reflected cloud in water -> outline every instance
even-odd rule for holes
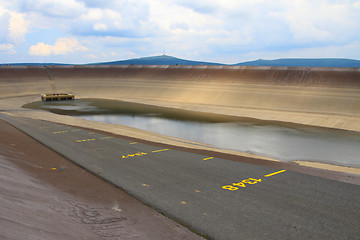
[[[79,100],[52,102],[36,102],[25,105],[22,107],[48,110],[55,113],[76,116],[88,120],[123,125],[182,139],[208,144],[218,148],[229,149],[274,158],[283,161],[303,160],[337,164],[338,165],[360,167],[360,134],[353,132],[304,126],[262,121],[205,113],[195,112],[120,101],[99,99],[77,99]]]

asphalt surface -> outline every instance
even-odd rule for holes
[[[189,230],[136,200],[120,189],[89,172],[48,148],[19,130],[0,119],[0,233],[0,240],[130,240],[157,240],[161,239],[182,240],[202,240],[204,239]]]
[[[0,114],[3,119],[67,158],[112,183],[161,213],[177,221],[197,233],[211,239],[358,239],[360,235],[360,186],[284,170],[232,161],[205,155],[197,154],[135,142],[122,138],[112,137],[87,130],[38,120],[15,118]]]

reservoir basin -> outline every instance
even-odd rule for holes
[[[360,133],[348,131],[299,125],[279,122],[261,121],[253,119],[175,109],[127,102],[115,100],[93,99],[77,99],[71,101],[35,102],[24,105],[25,108],[42,109],[58,114],[69,115],[92,121],[123,125],[173,137],[205,144],[218,148],[234,150],[272,158],[285,162],[297,160],[318,162],[351,167],[360,167]]]

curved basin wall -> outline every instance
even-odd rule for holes
[[[51,77],[47,68],[39,66],[0,67],[0,91],[1,97],[16,96],[45,93],[53,91],[51,85],[55,82],[55,90],[61,92],[70,92],[78,96],[106,98],[125,100],[146,100],[215,106],[252,109],[270,111],[274,110],[279,111],[305,113],[314,113],[360,117],[360,68],[328,68],[262,67],[226,66],[178,66],[124,65],[117,66],[99,65],[72,65],[70,66],[51,66]]]

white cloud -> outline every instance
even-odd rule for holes
[[[310,56],[314,58],[332,58],[335,56],[338,58],[344,58],[359,59],[359,55],[358,53],[360,50],[360,41],[353,41],[355,42],[348,43],[344,45],[331,45],[316,47],[300,49],[289,50],[289,51],[283,54],[286,56],[297,57],[301,57],[306,58]],[[278,58],[274,52],[273,57],[274,58]],[[279,55],[279,53],[276,54]]]
[[[74,0],[25,0],[27,1],[22,1],[20,5],[20,9],[26,12],[37,12],[43,15],[52,17],[61,18],[76,18],[86,10],[83,2]]]
[[[42,56],[55,55],[65,55],[78,51],[85,51],[89,50],[85,47],[80,45],[78,41],[74,38],[58,38],[54,45],[44,44],[46,43],[41,42],[37,44],[30,47],[29,52],[30,55],[38,55]]]
[[[8,42],[9,40],[9,25],[10,17],[11,17],[9,13],[7,12],[1,12],[1,7],[0,10],[0,42]]]
[[[13,48],[15,47],[11,44],[0,44],[0,53],[9,54],[15,54],[16,52]]]
[[[125,0],[123,1],[115,1],[107,2],[103,7],[87,8],[83,14],[79,15],[75,22],[77,22],[71,26],[71,33],[86,36],[97,36],[102,37],[109,36],[132,37],[147,36],[146,31],[152,31],[153,27],[148,24],[148,6],[147,1],[141,0],[135,1]]]
[[[13,11],[3,8],[0,5],[0,14],[1,24],[0,33],[4,39],[5,36],[7,42],[17,43],[22,42],[25,40],[25,36],[29,29],[29,22],[26,18],[25,14],[20,13],[15,11]]]
[[[100,23],[96,23],[93,25],[93,29],[96,31],[106,31],[108,29],[106,24]]]
[[[105,11],[99,8],[94,8],[96,9],[87,9],[89,10],[80,17],[87,21],[97,21],[102,20],[102,19],[106,13],[107,12],[103,12]]]
[[[24,14],[16,13],[12,13],[11,16],[9,26],[9,37],[15,42],[23,41],[25,40],[25,36],[28,31],[29,25],[29,21],[25,19],[25,15]]]
[[[204,14],[197,12],[192,9],[185,6],[174,4],[174,2],[160,1],[149,1],[150,11],[149,22],[152,22],[159,26],[161,30],[166,31],[175,31],[180,28],[175,26],[182,26],[180,29],[188,31],[198,31],[209,30],[210,28],[215,29],[222,25],[222,20],[212,15]]]
[[[316,49],[317,57],[323,51],[323,55],[337,57],[343,48],[347,53],[353,47],[352,56],[357,55],[360,59],[358,44],[351,44],[360,38],[360,4],[359,0],[342,1],[338,0],[251,0],[135,0],[109,0],[105,1],[89,0],[1,0],[0,9],[0,43],[12,44],[12,50],[23,44],[32,45],[28,53],[32,55],[65,55],[73,52],[72,56],[84,57],[80,52],[85,49],[76,41],[81,35],[81,42],[89,48],[88,54],[97,56],[105,61],[109,58],[132,57],[127,53],[131,52],[139,56],[146,56],[153,53],[160,53],[164,50],[179,57],[216,60],[216,58],[228,63],[239,57],[248,56],[258,56],[265,59],[267,53],[284,57],[284,54],[296,54],[304,56],[301,51],[305,49]],[[310,57],[315,54],[310,51],[302,51]],[[113,56],[110,52],[117,52],[118,56]],[[105,59],[101,53],[108,53]],[[62,36],[69,36],[66,41]]]

